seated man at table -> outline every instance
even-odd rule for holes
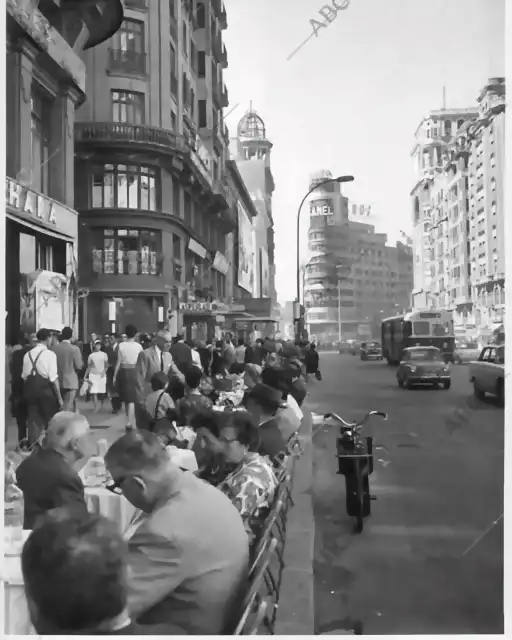
[[[102,516],[87,514],[81,517],[75,517],[65,510],[43,517],[24,545],[21,560],[25,589],[31,621],[38,634],[58,635],[175,635],[185,633],[181,629],[167,625],[148,627],[138,626],[131,621],[127,607],[126,570],[126,544],[118,533],[115,523]]]
[[[141,624],[171,623],[183,628],[187,634],[222,634],[228,629],[247,576],[248,554],[248,542],[241,517],[229,499],[218,490],[189,473],[183,473],[174,465],[154,434],[144,431],[124,435],[111,446],[104,460],[114,481],[113,490],[119,489],[131,503],[142,511],[125,536],[128,541],[128,601],[130,614]]]
[[[287,450],[286,441],[281,432],[280,426],[281,418],[277,413],[279,409],[286,405],[283,401],[281,392],[263,383],[259,383],[246,392],[243,403],[244,406],[254,418],[260,429],[261,443],[258,452],[260,455],[269,456],[272,460]]]
[[[91,454],[90,431],[88,421],[84,416],[71,412],[58,412],[50,421],[42,447],[37,449],[19,465],[16,471],[17,483],[24,495],[24,529],[33,529],[36,519],[52,509],[64,507],[83,515],[87,512],[83,483],[73,465],[79,460]]]

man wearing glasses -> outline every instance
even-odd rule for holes
[[[229,499],[214,487],[202,481],[192,474],[183,472],[172,463],[167,452],[155,435],[146,430],[128,433],[115,442],[106,454],[105,461],[113,480],[109,490],[122,493],[128,501],[140,510],[125,537],[128,542],[128,603],[130,614],[140,624],[172,624],[184,629],[187,634],[220,634],[228,632],[232,605],[246,583],[248,562],[248,540],[240,515]]]

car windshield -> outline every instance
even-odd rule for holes
[[[368,344],[367,342],[367,347],[380,347],[380,343],[378,342],[369,342]]]
[[[478,349],[478,344],[475,342],[470,342],[460,345],[460,348],[463,349],[474,350]]]
[[[415,361],[441,361],[441,354],[439,351],[435,351],[431,349],[426,349],[424,350],[420,350],[410,351],[408,355],[408,359]]]

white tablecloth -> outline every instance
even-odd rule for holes
[[[92,513],[100,514],[112,520],[118,524],[119,532],[123,535],[127,529],[130,522],[136,510],[126,499],[124,496],[116,494],[102,487],[86,487],[85,494],[88,510]]]
[[[0,594],[4,599],[5,606],[4,625],[4,633],[10,635],[34,635],[35,631],[30,622],[24,588],[23,578],[21,570],[21,559],[19,555],[5,557],[0,572],[1,579],[0,584],[0,590],[4,590],[4,594]],[[85,494],[87,505],[90,512],[99,513],[111,519],[118,524],[120,533],[124,535],[136,510],[123,496],[115,494],[102,487],[86,487]]]

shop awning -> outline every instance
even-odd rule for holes
[[[63,240],[67,242],[75,242],[75,238],[66,234],[56,231],[50,230],[46,227],[43,227],[39,225],[32,223],[25,219],[7,212],[6,213],[6,217],[11,220],[19,224],[27,227],[39,233],[57,238],[58,239]]]

